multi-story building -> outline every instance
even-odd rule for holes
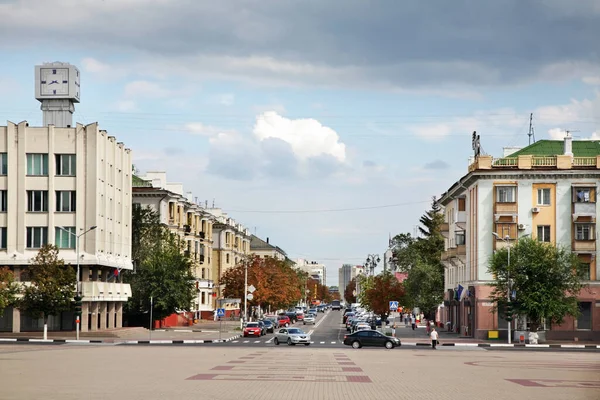
[[[184,193],[182,183],[171,183],[167,182],[166,172],[149,172],[144,176],[134,176],[133,189],[133,206],[149,207],[158,212],[160,218],[160,222],[168,227],[170,231],[177,235],[184,244],[183,249],[192,261],[192,272],[196,281],[197,296],[191,309],[200,317],[211,317],[213,312],[214,282],[214,272],[212,267],[213,227],[216,218],[204,209],[198,202],[194,200],[191,192]]]
[[[561,326],[544,326],[540,328],[546,330],[546,339],[600,340],[600,265],[597,261],[598,252],[597,217],[599,210],[597,199],[598,184],[600,177],[600,143],[596,141],[574,141],[569,135],[562,141],[543,140],[498,159],[485,155],[478,155],[469,166],[468,173],[451,186],[438,200],[445,208],[445,222],[441,229],[446,239],[442,261],[445,266],[445,298],[442,319],[449,322],[461,334],[485,339],[490,331],[497,331],[506,338],[508,323],[497,313],[490,312],[493,306],[490,297],[492,277],[488,271],[488,263],[495,250],[514,243],[518,238],[529,235],[535,239],[571,248],[588,267],[584,290],[579,295],[581,315],[577,318],[566,318]],[[527,320],[522,318],[513,323],[513,329],[527,330]],[[493,232],[501,238],[509,237],[509,241],[497,239]]]
[[[131,295],[130,285],[122,283],[120,269],[132,270],[131,253],[131,186],[132,152],[104,130],[100,130],[97,123],[71,126],[74,103],[79,103],[79,71],[74,66],[64,63],[52,63],[36,66],[36,97],[42,104],[44,127],[32,127],[25,121],[0,127],[0,265],[10,268],[14,273],[17,281],[27,284],[28,266],[41,247],[47,244],[55,244],[59,249],[59,255],[67,265],[79,265],[78,290],[83,297],[81,327],[82,332],[121,327],[123,305]],[[44,321],[30,318],[17,309],[6,309],[0,320],[0,330],[14,332],[40,330]],[[48,320],[48,330],[75,330],[75,317],[72,311],[52,316]]]
[[[268,236],[266,239],[266,241],[261,239],[255,235],[251,235],[250,240],[250,253],[254,254],[261,258],[270,257],[279,260],[287,260],[287,254],[280,247],[270,244]]]
[[[340,267],[338,272],[339,276],[338,281],[339,287],[342,297],[345,290],[351,280],[356,278],[359,273],[359,267],[349,264],[345,264]]]
[[[297,268],[309,274],[309,277],[316,280],[321,284],[325,286],[327,284],[326,277],[326,267],[324,264],[313,261],[309,261],[305,259],[297,259],[295,262]]]
[[[250,254],[250,235],[249,230],[242,225],[238,223],[219,208],[211,208],[206,210],[214,217],[215,221],[213,227],[214,231],[213,240],[213,266],[214,272],[213,276],[216,290],[216,300],[223,300],[223,292],[224,286],[220,284],[220,279],[228,269],[233,267],[239,263],[243,258]]]

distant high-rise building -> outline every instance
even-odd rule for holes
[[[358,275],[359,271],[357,267],[349,264],[344,264],[339,270],[339,290],[343,298],[344,292],[347,286],[353,278],[354,279]]]

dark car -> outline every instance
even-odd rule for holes
[[[266,335],[267,331],[266,325],[265,325],[264,321],[260,320],[262,321],[258,321],[259,326],[261,329],[261,335]]]
[[[285,315],[290,319],[291,323],[294,323],[298,321],[297,315],[296,312],[286,312]]]
[[[343,343],[357,349],[366,346],[387,347],[385,348],[392,349],[397,346],[401,346],[401,343],[399,339],[394,337],[384,335],[377,331],[371,330],[360,330],[348,335],[345,335]]]
[[[265,327],[267,333],[274,333],[274,329],[275,329],[274,323],[270,320],[268,319],[266,319],[262,321],[264,323]]]
[[[355,313],[353,312],[348,312],[344,314],[342,320],[342,322],[344,325],[349,317],[354,317],[355,315]]]

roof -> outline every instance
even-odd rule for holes
[[[548,156],[562,155],[564,152],[564,140],[540,140],[526,147],[506,157],[506,158],[517,157],[521,155]],[[595,157],[600,155],[600,141],[582,140],[572,140],[572,150],[574,157]]]
[[[152,183],[149,181],[144,180],[134,174],[132,176],[132,187],[152,187]]]
[[[271,250],[276,248],[272,245],[254,235],[251,235],[250,240],[250,248],[253,249],[260,249]]]

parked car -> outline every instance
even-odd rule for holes
[[[246,337],[250,336],[254,336],[258,337],[263,335],[261,326],[260,326],[258,322],[248,322],[244,328],[243,332],[243,336]]]
[[[289,345],[303,344],[306,346],[310,346],[310,336],[298,328],[283,328],[278,331],[275,335],[274,341],[275,345],[279,345],[281,343],[286,343]]]
[[[274,333],[275,327],[274,323],[270,319],[266,319],[262,321],[264,323],[266,330],[267,333]]]
[[[401,346],[401,341],[397,338],[384,335],[377,331],[371,330],[360,330],[348,335],[345,335],[343,343],[357,349],[366,346],[382,346],[391,349],[397,346]]]
[[[261,329],[261,335],[266,335],[267,331],[266,325],[265,325],[264,321],[260,320],[261,321],[258,321],[259,326]]]
[[[342,320],[342,323],[346,323],[346,322],[349,317],[352,317],[356,314],[353,312],[348,312],[344,313]]]
[[[327,306],[320,305],[317,307],[317,311],[320,312],[325,313],[326,307]]]

